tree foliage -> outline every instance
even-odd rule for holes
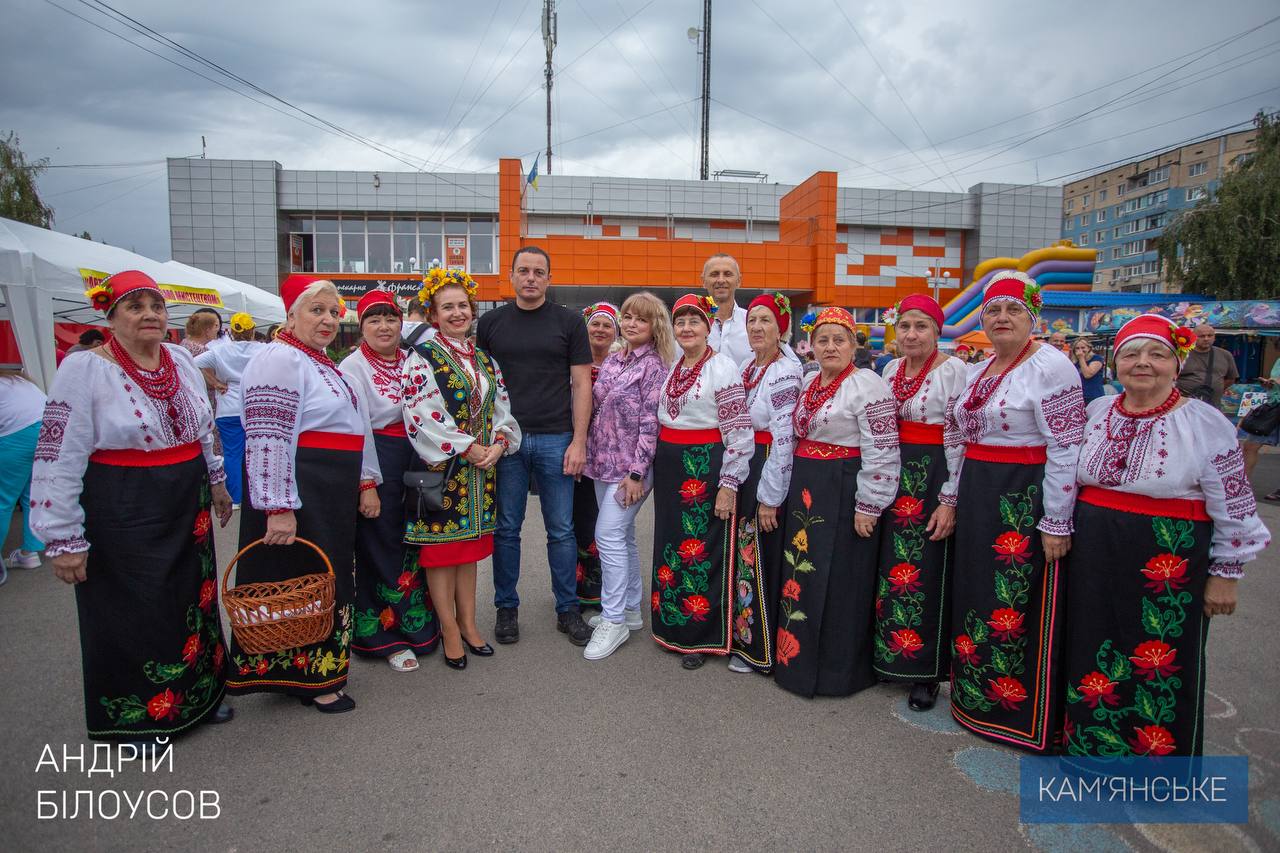
[[[0,216],[39,227],[50,228],[53,221],[53,210],[40,200],[36,187],[36,177],[47,167],[48,161],[44,159],[28,163],[20,147],[20,140],[12,131],[6,136],[0,136]]]
[[[1280,299],[1280,119],[1261,112],[1256,117],[1256,153],[1237,168],[1227,173],[1216,191],[1177,216],[1158,240],[1158,249],[1168,282],[1181,285],[1184,291],[1206,294],[1221,299]]]

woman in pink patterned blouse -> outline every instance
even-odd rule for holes
[[[640,609],[643,591],[638,550],[635,537],[635,521],[651,482],[650,471],[657,447],[659,395],[669,362],[674,360],[675,346],[670,320],[664,304],[650,292],[630,295],[620,310],[621,330],[627,346],[605,359],[593,387],[593,413],[588,439],[588,457],[584,475],[593,481],[599,512],[594,533],[602,569],[601,614],[589,620],[594,630],[583,656],[589,661],[607,657],[634,631],[644,626]]]

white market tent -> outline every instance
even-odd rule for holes
[[[252,315],[259,324],[282,323],[285,315],[278,297],[250,285],[171,261],[162,263],[127,250],[0,218],[0,295],[4,310],[0,317],[11,322],[28,376],[46,390],[55,370],[54,322],[105,324],[103,315],[91,308],[84,296],[86,275],[114,273],[133,268],[146,273],[162,285],[177,291],[179,297],[169,300],[170,325],[180,327],[191,313],[211,299],[222,303],[215,306],[224,317],[241,310]]]

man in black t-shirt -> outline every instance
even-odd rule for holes
[[[497,522],[494,543],[493,566],[497,619],[494,636],[499,643],[514,643],[519,639],[517,586],[520,572],[520,539],[531,477],[536,479],[547,539],[547,552],[556,602],[557,626],[576,645],[586,645],[592,633],[580,615],[576,586],[577,551],[572,522],[574,481],[584,468],[591,407],[591,351],[584,324],[579,314],[545,300],[552,273],[548,254],[534,245],[516,251],[510,276],[517,300],[483,314],[477,326],[477,346],[495,358],[503,373],[514,416],[523,435],[519,451],[503,458],[497,464]]]

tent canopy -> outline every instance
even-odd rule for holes
[[[976,329],[958,337],[953,340],[953,345],[957,346],[961,344],[966,344],[971,348],[992,349],[992,343],[985,333],[980,329]]]
[[[203,306],[213,307],[225,316],[242,310],[263,324],[283,322],[285,313],[277,297],[250,285],[170,261],[163,263],[119,248],[0,218],[0,298],[19,344],[25,369],[35,382],[46,389],[55,369],[54,322],[105,324],[104,316],[91,308],[83,295],[88,282],[128,269],[138,269],[155,279],[167,292],[171,325],[180,327],[191,313]]]

